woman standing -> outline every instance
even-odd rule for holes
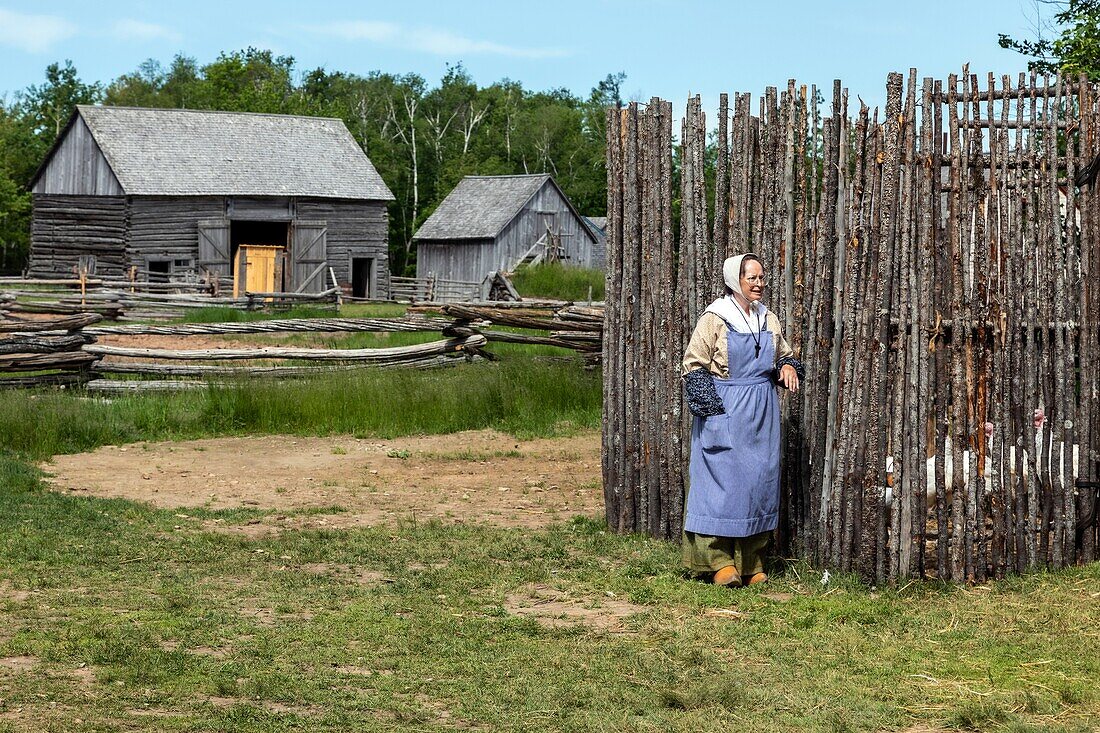
[[[683,539],[684,566],[695,573],[712,574],[713,583],[723,585],[755,584],[768,580],[763,567],[763,551],[779,520],[780,422],[776,381],[796,393],[805,373],[782,334],[779,319],[762,304],[765,283],[762,262],[750,253],[728,258],[722,267],[726,294],[709,305],[697,323],[681,366],[688,406],[693,415],[689,489]]]

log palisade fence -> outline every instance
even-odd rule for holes
[[[819,117],[818,91],[790,82],[783,92],[770,87],[756,105],[748,94],[720,97],[714,191],[708,191],[704,165],[707,129],[698,96],[688,101],[680,138],[679,191],[673,191],[672,105],[659,99],[608,112],[609,227],[605,362],[604,478],[608,522],[616,529],[677,538],[683,517],[690,415],[682,404],[678,361],[704,304],[721,293],[721,261],[729,254],[752,250],[761,256],[769,278],[768,305],[782,317],[788,338],[808,368],[803,392],[782,398],[784,434],[779,551],[881,582],[919,576],[973,582],[1039,567],[1059,567],[1096,560],[1100,365],[1100,261],[1100,214],[1095,186],[1074,179],[1100,152],[1098,89],[1084,79],[976,76],[965,70],[945,81],[890,74],[883,116],[862,104],[850,115],[848,91],[835,81],[830,114]],[[676,198],[680,206],[679,237],[672,236]]]

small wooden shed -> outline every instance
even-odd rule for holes
[[[169,109],[79,106],[32,180],[32,220],[30,274],[35,277],[70,277],[79,266],[105,277],[126,277],[132,267],[153,280],[209,273],[229,279],[249,246],[273,248],[277,290],[309,293],[329,289],[335,280],[354,295],[383,298],[388,294],[387,203],[395,198],[341,120],[315,117]]]
[[[481,281],[492,271],[514,271],[521,263],[554,258],[566,265],[602,269],[603,265],[595,234],[548,173],[534,175],[470,176],[464,177],[419,229],[413,239],[417,246],[417,276],[476,282]]]

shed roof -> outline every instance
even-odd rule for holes
[[[69,126],[81,115],[127,195],[203,195],[296,196],[380,200],[394,200],[394,196],[341,120],[332,118],[174,109],[154,109],[79,105]],[[56,146],[35,175],[35,180],[47,168]]]
[[[604,216],[586,216],[585,218],[589,224],[599,230],[600,234],[605,233],[607,226],[608,217]]]
[[[495,239],[531,199],[552,177],[548,174],[532,174],[528,175],[465,176],[415,233],[414,240],[482,239]]]

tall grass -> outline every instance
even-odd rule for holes
[[[522,269],[513,275],[513,284],[522,297],[535,297],[577,301],[604,299],[605,275],[599,270],[564,266],[559,262],[542,264]]]
[[[403,316],[407,307],[401,305],[349,304],[341,307],[338,313],[326,309],[307,306],[295,306],[285,310],[271,311],[245,311],[234,308],[216,306],[188,309],[181,318],[172,321],[178,323],[202,323],[249,322],[278,319],[348,317],[364,317],[389,318]]]
[[[108,444],[176,438],[192,438],[237,433],[351,434],[386,436],[419,433],[446,433],[470,429],[493,428],[525,437],[546,436],[599,426],[601,398],[600,377],[569,362],[470,364],[442,370],[367,370],[282,382],[253,380],[181,394],[144,394],[106,399],[85,397],[76,392],[8,393],[0,404],[0,450],[39,460],[55,454],[77,452]]]

